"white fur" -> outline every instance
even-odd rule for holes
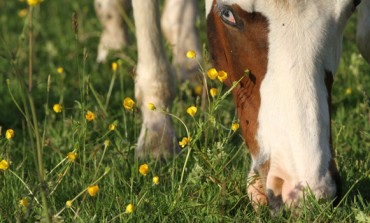
[[[261,105],[259,113],[259,128],[257,134],[257,138],[260,148],[260,157],[254,161],[254,165],[259,165],[269,159],[271,163],[270,170],[267,180],[267,187],[269,189],[270,179],[277,177],[289,182],[285,187],[294,188],[300,185],[308,185],[317,197],[331,197],[335,195],[335,189],[334,182],[328,173],[329,162],[332,158],[329,145],[330,123],[327,90],[325,84],[325,70],[335,73],[341,52],[342,34],[346,20],[349,16],[352,1],[348,0],[325,1],[313,0],[271,0],[267,1],[251,0],[219,0],[218,4],[237,4],[247,12],[259,12],[266,16],[269,22],[269,47],[267,72],[260,89],[261,97]],[[283,201],[289,200],[287,194],[283,195]]]
[[[359,12],[357,28],[357,43],[360,50],[363,56],[368,62],[370,65],[370,0],[363,0],[361,4],[359,6]]]
[[[201,60],[202,56],[198,32],[195,25],[199,15],[196,0],[166,0],[161,22],[162,28],[166,38],[172,46],[173,59],[172,62],[176,69],[179,79],[181,80],[196,79],[195,75],[198,70],[198,63],[194,60],[189,60],[185,55],[188,50],[194,50],[197,54],[198,59]],[[128,15],[130,14],[128,10],[131,0],[95,0],[95,9],[99,19],[103,27],[103,31],[99,42],[97,61],[100,62],[104,62],[110,50],[120,50],[128,44],[127,27],[124,23],[122,16],[124,11]],[[145,13],[151,9],[147,8],[140,13]],[[148,26],[154,24],[151,20]]]
[[[171,149],[175,148],[176,137],[169,117],[158,111],[152,111],[147,108],[148,103],[152,103],[157,107],[161,109],[166,109],[170,107],[174,94],[174,76],[172,71],[164,49],[159,23],[159,13],[158,0],[151,1],[132,1],[134,13],[138,50],[138,63],[136,72],[137,74],[135,81],[135,95],[143,114],[143,124],[139,138],[138,147],[139,154],[149,152],[145,150],[153,150],[154,155],[165,155],[165,153],[171,153]]]
[[[97,62],[104,62],[110,50],[118,50],[122,48],[127,45],[127,32],[123,24],[123,20],[121,15],[121,11],[128,7],[129,0],[95,0],[94,2],[95,10],[101,23],[103,27],[103,31],[101,35],[100,42],[98,47],[98,51]]]
[[[166,0],[161,20],[161,26],[166,38],[173,47],[173,57],[172,62],[177,71],[178,76],[180,80],[194,79],[199,67],[197,60],[190,60],[185,56],[188,50],[194,50],[196,53],[199,61],[202,61],[202,52],[201,50],[198,32],[195,25],[199,15],[196,0]]]
[[[210,13],[212,8],[213,0],[206,0],[205,5],[205,14],[206,16]]]

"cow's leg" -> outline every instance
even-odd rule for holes
[[[365,59],[370,65],[370,1],[366,0],[361,3],[358,10],[359,11],[357,29],[357,44],[361,53]]]
[[[110,50],[119,50],[126,46],[128,41],[127,31],[122,18],[122,12],[127,11],[130,6],[130,0],[95,0],[94,6],[98,17],[103,27],[103,30],[101,35],[100,42],[98,47],[98,51],[97,62],[104,62]]]
[[[173,60],[172,62],[177,71],[178,78],[181,80],[194,79],[199,68],[196,60],[189,60],[186,56],[186,52],[193,49],[197,54],[198,59],[201,59],[202,55],[199,40],[199,35],[195,24],[199,14],[196,0],[166,0],[163,12],[161,22],[163,32],[166,38],[173,47]]]
[[[153,0],[149,1],[143,0],[137,0],[132,2],[136,29],[136,34],[138,50],[138,63],[136,71],[137,75],[135,81],[135,94],[143,116],[143,123],[138,143],[138,155],[151,154],[157,157],[161,157],[173,154],[178,149],[178,145],[173,127],[169,116],[164,114],[159,111],[153,111],[148,108],[147,104],[152,103],[158,108],[165,109],[169,109],[174,95],[175,78],[169,62],[166,56],[160,28],[159,17],[159,0]]]

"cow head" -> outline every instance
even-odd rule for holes
[[[284,204],[297,205],[306,188],[310,189],[317,199],[322,198],[332,199],[340,195],[340,179],[333,156],[331,141],[330,112],[330,93],[334,74],[337,69],[341,52],[343,31],[346,22],[359,3],[359,0],[335,0],[331,1],[315,0],[208,0],[207,5],[207,29],[212,58],[216,69],[225,71],[229,74],[227,84],[231,85],[235,81],[241,80],[232,92],[237,108],[243,135],[253,158],[253,162],[250,176],[259,175],[258,179],[249,185],[249,191],[253,201],[263,203],[267,200],[271,208],[278,209]]]

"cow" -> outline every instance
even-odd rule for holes
[[[264,1],[248,0],[216,0],[207,2],[207,31],[212,58],[217,69],[226,71],[229,75],[227,85],[231,86],[234,82],[241,80],[234,89],[233,93],[244,138],[252,156],[253,161],[249,176],[253,180],[248,189],[251,200],[256,204],[269,204],[271,209],[277,211],[285,204],[289,206],[296,206],[303,195],[303,191],[308,190],[318,199],[340,199],[341,189],[340,176],[335,162],[332,144],[330,119],[331,91],[334,75],[338,66],[342,45],[342,38],[345,24],[360,2],[356,0],[330,1],[314,0],[309,1],[291,0],[268,0]],[[367,34],[367,45],[369,41],[369,34]]]
[[[330,119],[331,89],[341,53],[343,32],[347,20],[360,4],[360,0],[336,0],[332,1],[316,0],[305,1],[301,0],[206,0],[207,31],[211,57],[215,68],[229,73],[226,85],[230,86],[234,85],[232,92],[241,126],[241,131],[253,160],[249,176],[248,194],[254,205],[267,204],[275,212],[286,206],[297,207],[305,191],[310,190],[317,199],[340,199],[341,189],[340,176],[334,158],[332,144]],[[166,156],[178,152],[176,136],[169,116],[158,112],[154,113],[147,108],[147,103],[154,103],[157,107],[170,108],[174,93],[173,86],[175,76],[164,50],[159,19],[159,0],[145,1],[132,1],[135,22],[138,51],[138,59],[135,94],[143,115],[143,124],[138,143],[138,154],[152,153],[156,156]],[[165,5],[162,23],[165,35],[174,47],[174,65],[180,68],[180,80],[190,76],[182,74],[194,70],[194,63],[183,60],[186,50],[193,49],[201,56],[197,35],[195,31],[195,17],[197,13],[194,0],[168,0]],[[105,61],[108,50],[122,47],[126,43],[125,34],[121,29],[122,22],[117,11],[118,0],[94,0],[97,13],[104,26],[104,30],[99,47],[98,61]],[[365,59],[369,60],[370,47],[369,42],[369,0],[361,6],[359,19],[358,44]],[[108,21],[116,21],[110,28]],[[127,1],[122,0],[118,3],[125,5]]]

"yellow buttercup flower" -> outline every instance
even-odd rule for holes
[[[144,176],[146,176],[147,175],[149,171],[149,167],[148,164],[143,164],[141,165],[140,165],[139,169],[139,173],[143,175]]]
[[[1,160],[0,163],[0,170],[4,170],[4,171],[8,169],[9,167],[9,165],[7,161],[5,160]]]
[[[28,5],[32,7],[37,5],[41,3],[41,0],[27,0]]]
[[[59,74],[63,74],[64,72],[64,71],[63,67],[58,67],[57,70],[58,75]]]
[[[95,114],[93,112],[89,111],[88,111],[85,116],[86,120],[90,122],[91,121],[95,119]]]
[[[216,88],[211,88],[210,90],[210,94],[213,98],[214,97],[218,95],[218,89]]]
[[[192,117],[194,117],[197,111],[197,107],[193,106],[189,106],[191,107],[187,108],[187,113]]]
[[[56,113],[60,113],[62,110],[62,105],[60,104],[54,104],[53,107],[54,112]]]
[[[67,202],[66,200],[66,206],[67,208],[71,208],[72,206],[72,200],[68,200]]]
[[[92,185],[94,186],[89,186],[87,190],[90,196],[94,197],[95,196],[96,196],[99,190],[99,186],[97,185]]]
[[[154,104],[153,103],[149,103],[148,105],[148,109],[153,111],[157,109],[156,108]]]
[[[10,140],[11,139],[15,136],[15,133],[13,129],[7,129],[5,135],[6,139]]]
[[[218,74],[217,78],[222,82],[227,79],[228,74],[224,71],[222,71],[222,70],[218,72]]]
[[[129,214],[133,212],[135,207],[134,206],[133,204],[128,204],[126,207],[126,212],[124,212]]]
[[[196,58],[196,54],[195,51],[191,50],[189,50],[186,55],[188,57],[186,58],[192,59]]]
[[[109,128],[109,131],[114,131],[116,129],[117,125],[115,123],[111,123],[113,124],[110,124],[108,128]]]
[[[350,87],[345,90],[345,95],[349,95],[352,94],[352,87],[351,89]]]
[[[216,69],[214,68],[212,68],[207,71],[207,75],[211,80],[215,80],[218,76],[218,73]]]
[[[18,11],[18,16],[22,18],[26,16],[28,13],[28,9],[22,9]]]
[[[25,197],[23,198],[19,201],[19,205],[23,207],[27,207],[28,205],[27,197],[26,199]]]
[[[195,94],[199,96],[201,96],[202,95],[203,87],[200,83],[199,85],[195,86],[194,91]]]
[[[124,100],[123,105],[126,110],[131,110],[129,111],[133,110],[135,104],[134,99],[133,101],[130,97],[126,97]]]
[[[70,162],[74,162],[76,159],[78,155],[76,152],[69,152],[67,155],[67,157]]]
[[[154,176],[152,180],[154,185],[158,185],[159,183],[159,177],[158,176]]]
[[[108,139],[107,138],[104,142],[104,146],[107,147],[110,145],[110,140]]]
[[[185,137],[184,136],[180,142],[179,140],[179,144],[183,149],[191,140],[191,138]]]
[[[237,123],[233,123],[231,127],[231,130],[235,132],[235,131],[239,129],[240,125]]]
[[[113,62],[111,66],[113,71],[116,72],[118,68],[118,63],[117,62]]]

